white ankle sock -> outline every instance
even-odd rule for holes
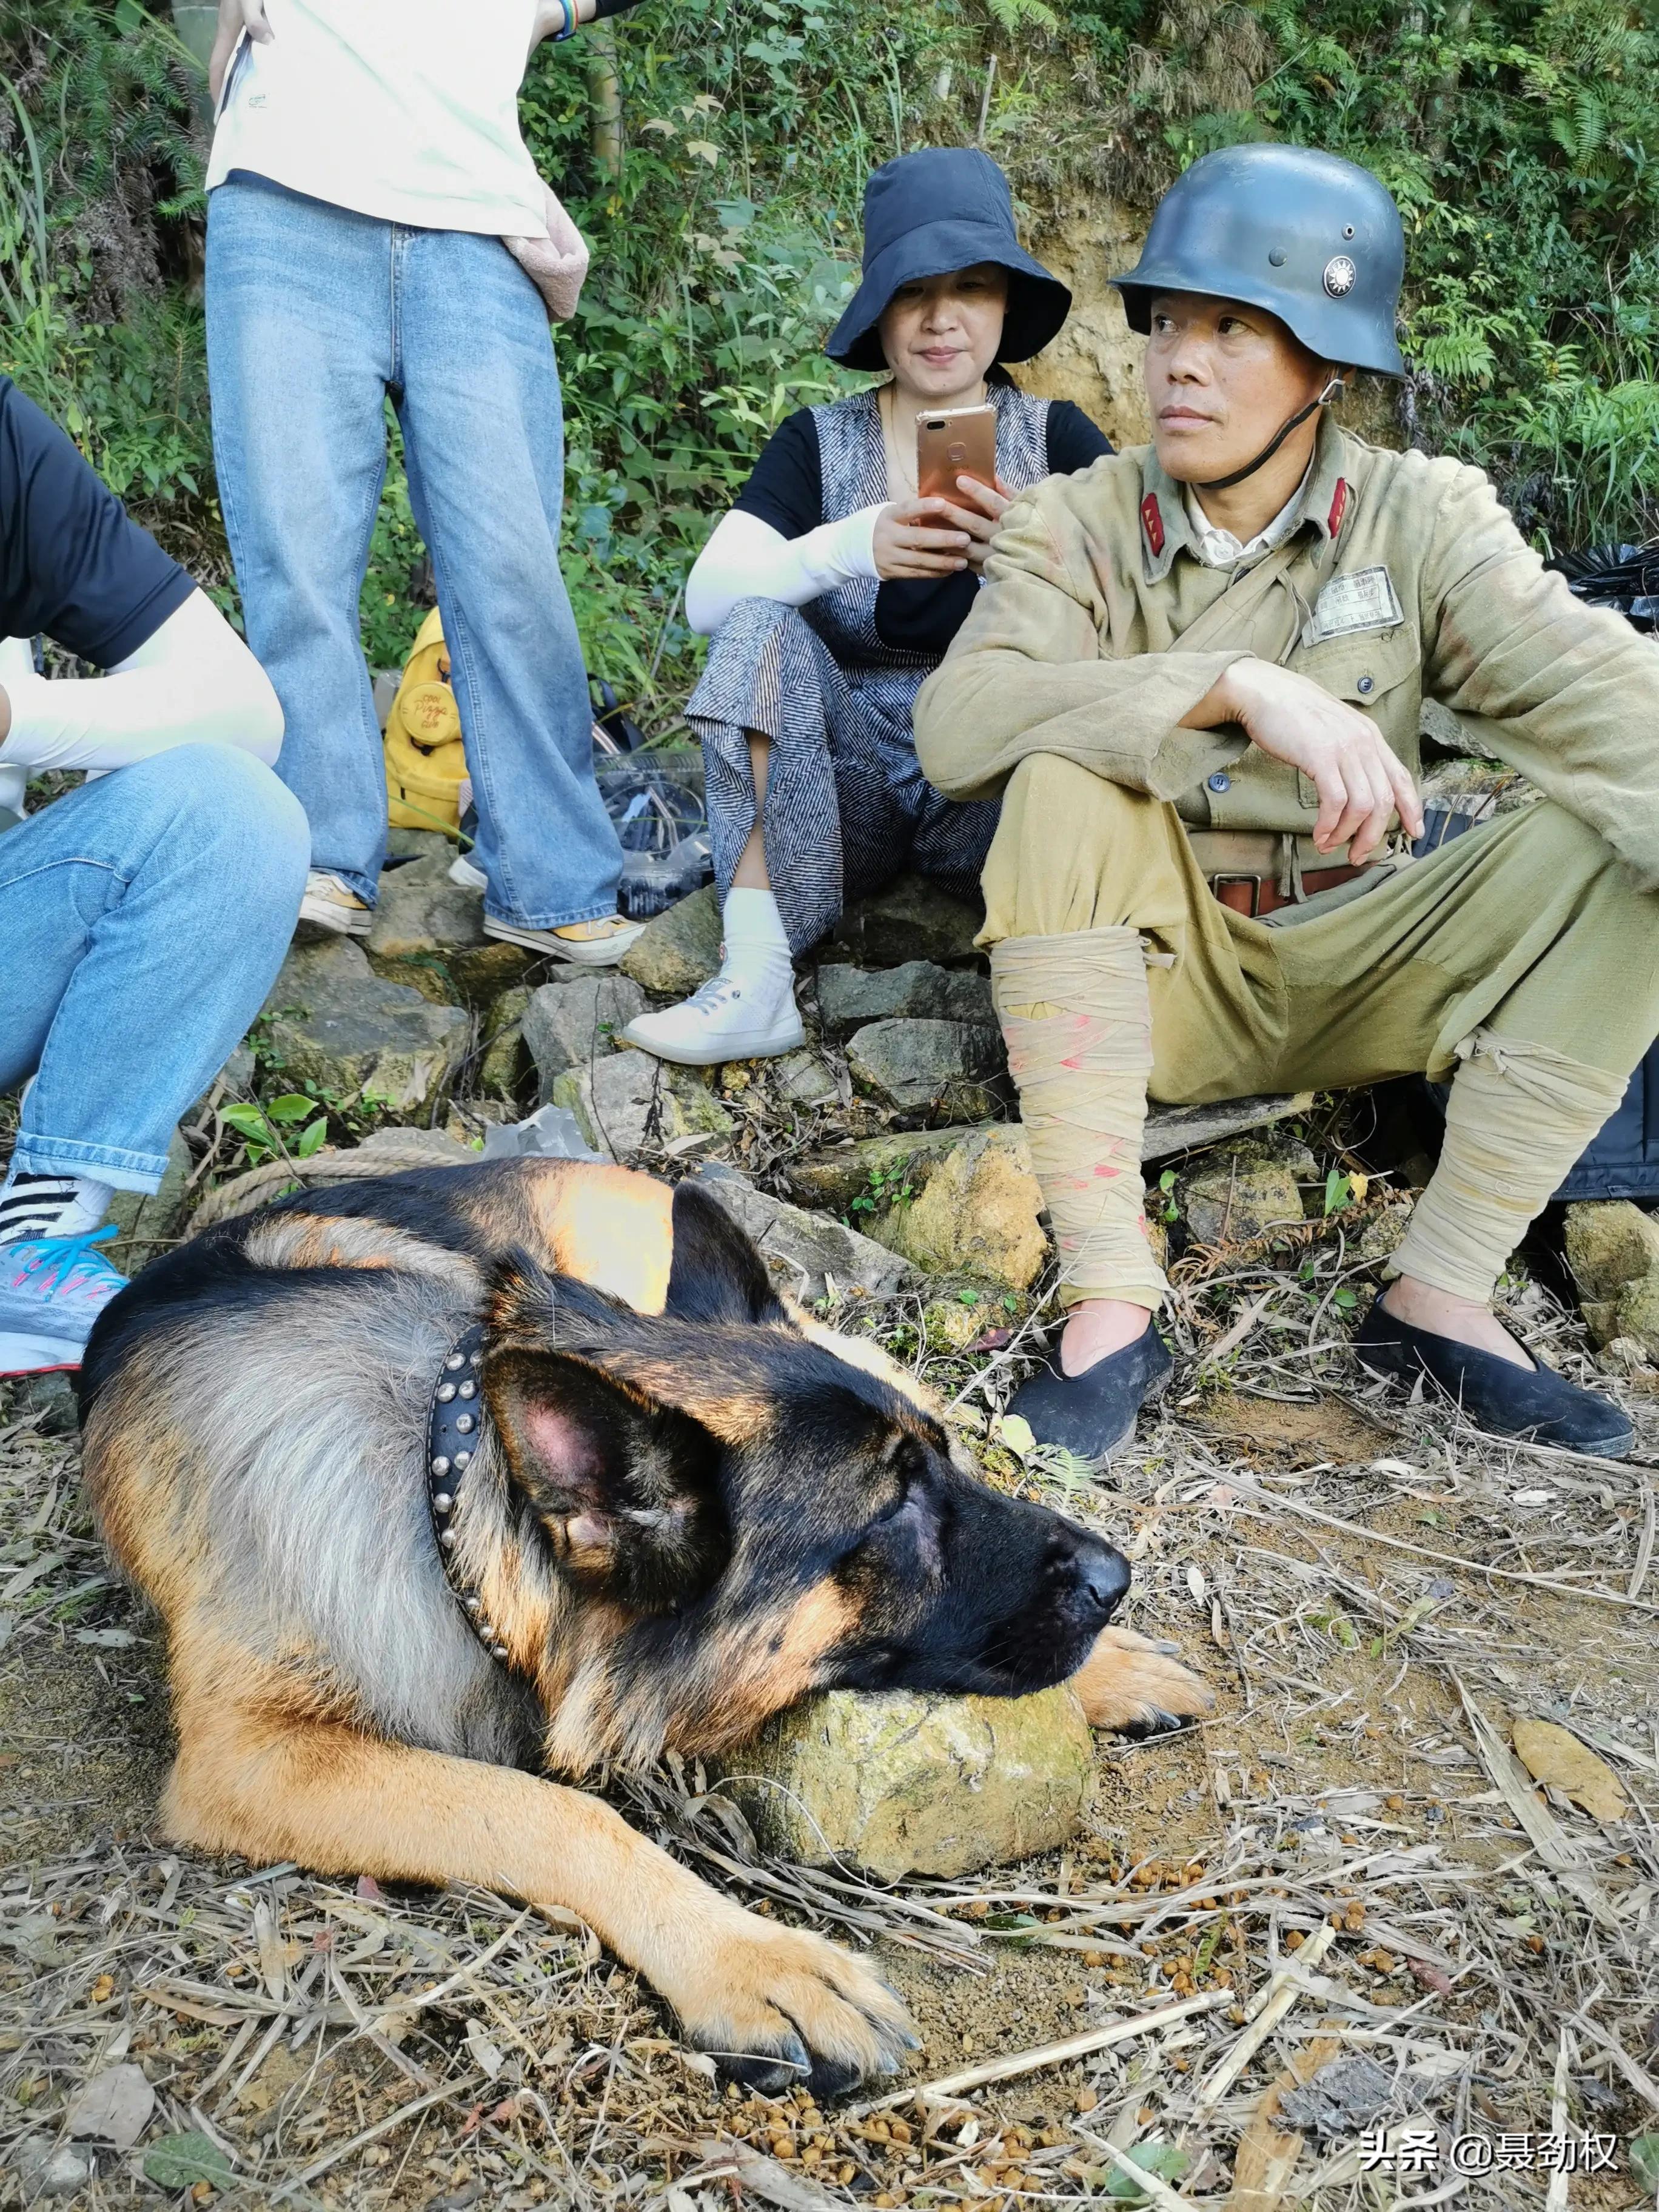
[[[723,911],[724,939],[721,973],[752,991],[769,990],[775,994],[789,989],[793,967],[787,938],[775,898],[772,891],[736,887],[728,894]]]
[[[114,1194],[112,1187],[90,1177],[63,1176],[19,1170],[14,1166],[0,1189],[0,1244],[85,1233],[103,1224]]]

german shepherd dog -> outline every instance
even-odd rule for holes
[[[1208,1692],[1157,1646],[1108,1624],[1130,1580],[1122,1555],[1060,1514],[993,1492],[957,1460],[935,1406],[874,1347],[838,1337],[778,1297],[755,1249],[704,1188],[588,1164],[518,1161],[406,1174],[305,1193],[206,1232],[144,1270],[100,1317],[81,1371],[87,1482],[110,1550],[166,1618],[178,1748],[162,1809],[171,1835],[203,1849],[419,1882],[471,1881],[576,1912],[669,2001],[692,2042],[763,2091],[805,2080],[822,2095],[896,2068],[916,2039],[889,1986],[838,1945],[752,1915],[706,1886],[597,1798],[538,1775],[738,1746],[773,1714],[824,1686],[1016,1695],[1071,1679],[1099,1726],[1160,1725],[1204,1709]]]

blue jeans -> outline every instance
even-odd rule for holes
[[[216,1076],[258,1013],[289,946],[304,887],[308,841],[302,811],[270,769],[231,747],[195,744],[137,762],[68,793],[0,836],[0,1091],[36,1075],[24,1103],[15,1157],[20,1170],[94,1177],[118,1188],[149,1193],[159,1186],[176,1122]]]
[[[534,286],[495,237],[409,228],[355,214],[255,179],[235,177],[210,195],[205,294],[214,438],[220,495],[243,601],[247,638],[278,691],[287,726],[279,770],[310,819],[314,867],[333,872],[372,903],[384,853],[387,810],[381,745],[360,636],[358,604],[386,466],[385,398],[391,395],[403,429],[412,509],[432,556],[479,824],[476,861],[488,877],[487,913],[526,927],[555,927],[616,913],[621,849],[592,775],[591,715],[580,643],[558,566],[563,416],[547,316]]]

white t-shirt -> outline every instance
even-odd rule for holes
[[[410,226],[508,236],[546,236],[542,187],[520,132],[517,101],[537,12],[531,0],[265,0],[272,40],[260,45],[244,40],[231,65],[209,162],[209,190],[240,169],[341,208]]]

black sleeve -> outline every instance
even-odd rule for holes
[[[790,540],[818,527],[824,520],[821,464],[816,424],[810,409],[801,409],[785,419],[764,446],[744,487],[734,503],[734,510],[755,515]]]
[[[1071,401],[1051,402],[1046,424],[1046,455],[1050,473],[1069,475],[1089,466],[1093,461],[1113,452],[1111,442],[1085,413]]]
[[[902,579],[881,582],[877,593],[874,619],[878,633],[886,645],[901,651],[941,659],[973,606],[980,586],[972,571],[963,570],[939,579]]]
[[[0,377],[0,635],[27,637],[43,632],[71,653],[101,667],[114,665],[141,647],[195,590],[192,580],[126,513],[61,429],[7,379]]]

